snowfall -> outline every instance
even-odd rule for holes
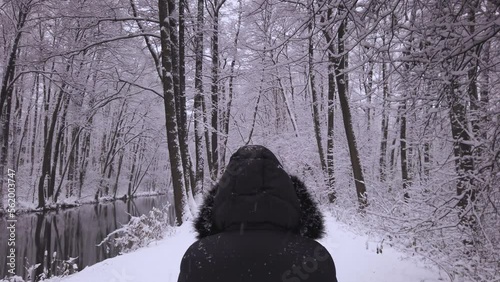
[[[385,244],[384,243],[382,253],[377,253],[377,249],[380,245],[380,241],[374,237],[355,230],[349,226],[339,222],[330,214],[325,214],[327,236],[319,242],[325,246],[333,256],[337,271],[338,282],[415,282],[450,281],[447,275],[434,265],[415,255],[403,253]],[[191,222],[187,222],[181,226],[169,231],[164,239],[152,243],[147,247],[109,259],[88,267],[77,273],[63,278],[54,278],[45,281],[56,282],[86,282],[90,281],[113,282],[120,282],[177,281],[181,259],[185,251],[195,240],[195,235]]]

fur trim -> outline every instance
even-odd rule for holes
[[[316,203],[307,189],[304,183],[296,176],[290,176],[293,183],[293,186],[300,202],[300,220],[299,225],[293,232],[301,235],[301,236],[313,239],[320,239],[325,235],[324,220],[323,216]],[[214,199],[219,185],[215,185],[205,196],[198,215],[194,221],[194,227],[197,232],[197,239],[201,239],[221,232],[216,226],[213,216],[213,211]]]
[[[301,236],[306,237],[313,239],[318,239],[322,238],[325,234],[324,227],[324,219],[322,214],[318,208],[316,203],[307,189],[304,183],[297,177],[292,175],[291,178],[297,195],[300,203],[300,221],[298,229],[298,232]]]
[[[197,239],[199,239],[212,235],[216,234],[220,232],[216,226],[213,216],[213,211],[214,199],[219,185],[215,185],[205,196],[198,215],[194,221],[194,227],[197,232]]]

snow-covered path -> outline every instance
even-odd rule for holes
[[[366,236],[361,236],[346,230],[345,226],[335,221],[333,217],[326,216],[327,237],[320,241],[331,253],[336,264],[338,281],[343,282],[436,282],[450,281],[445,275],[440,275],[436,268],[426,266],[420,261],[408,257],[388,246],[384,246],[383,254],[376,254],[376,242],[370,242]],[[53,282],[86,282],[90,281],[107,282],[141,282],[158,281],[173,282],[177,281],[180,261],[184,252],[196,238],[189,222],[176,229],[174,234],[145,248],[136,251],[103,261],[66,278],[54,278],[48,281]]]

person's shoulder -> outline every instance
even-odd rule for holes
[[[185,252],[183,258],[189,257],[190,256],[205,255],[209,253],[211,247],[217,239],[218,235],[218,234],[214,235],[211,235],[197,240],[190,245]]]
[[[304,251],[308,253],[312,253],[313,255],[318,257],[319,259],[324,258],[330,258],[331,256],[328,250],[319,242],[314,239],[309,238],[298,235],[292,240],[297,244],[295,245],[299,246],[304,249]]]
[[[298,261],[294,261],[295,266],[283,273],[282,281],[302,281],[302,279],[310,279],[307,281],[321,281],[336,282],[336,267],[333,258],[328,250],[319,242],[313,239],[300,236],[291,238],[291,246],[293,246],[293,253],[300,253],[300,256],[295,256]]]

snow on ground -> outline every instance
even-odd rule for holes
[[[420,260],[412,258],[385,245],[382,254],[376,254],[377,243],[370,240],[368,236],[360,235],[350,232],[343,224],[339,223],[331,216],[326,216],[327,237],[319,241],[332,253],[337,269],[337,277],[339,282],[437,282],[450,281],[445,275],[440,274],[436,267],[426,265]],[[180,261],[185,251],[195,240],[195,235],[190,222],[174,230],[172,235],[165,238],[142,249],[106,260],[86,268],[79,272],[70,276],[62,278],[53,278],[47,281],[54,282],[86,282],[90,281],[107,282],[142,282],[157,281],[176,282],[178,277]]]

